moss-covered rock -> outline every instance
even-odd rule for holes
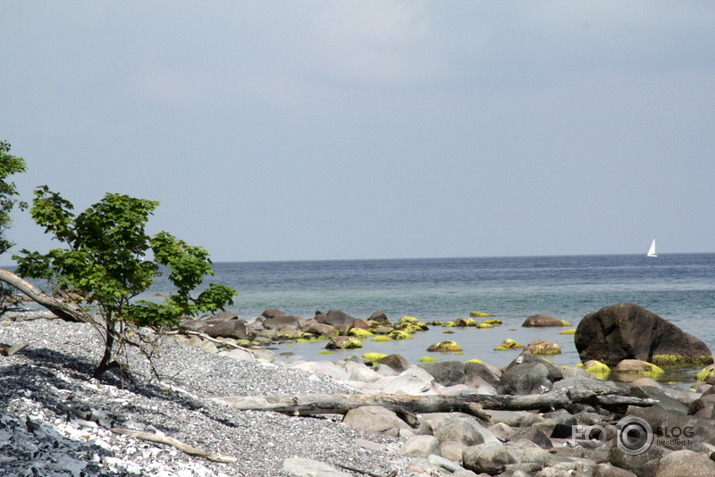
[[[443,331],[443,334],[453,334],[456,332],[453,330],[448,328]]]
[[[377,335],[379,336],[375,336],[373,339],[374,342],[381,342],[394,341],[392,340],[394,339],[389,336],[381,335]]]
[[[469,316],[472,317],[490,317],[494,315],[488,313],[476,311],[472,311],[474,312],[470,312]]]
[[[333,338],[329,341],[325,348],[328,349],[355,349],[362,348],[362,342],[356,338],[352,338],[344,336],[338,336],[340,337]]]
[[[362,339],[368,338],[373,336],[375,335],[371,332],[367,330],[359,328],[353,328],[349,330],[348,335],[351,336]]]
[[[453,341],[443,341],[432,345],[426,350],[429,352],[459,352],[463,351],[462,347]]]
[[[667,367],[682,367],[705,366],[712,363],[712,356],[704,356],[692,358],[688,358],[682,355],[668,354],[654,354],[651,359],[650,362],[658,366]]]
[[[615,373],[634,373],[654,378],[664,374],[663,370],[655,364],[640,360],[632,359],[624,359],[611,369]]]
[[[401,340],[412,339],[413,337],[408,333],[404,331],[400,330],[395,330],[388,335],[391,339],[396,340]]]
[[[404,316],[394,324],[394,330],[403,330],[412,333],[420,331],[425,331],[430,328],[424,323],[418,320],[417,318],[408,316]]]
[[[715,364],[712,364],[705,367],[700,371],[697,373],[696,378],[698,381],[703,382],[707,381],[710,377],[715,377]]]
[[[598,379],[604,380],[608,378],[611,373],[611,368],[607,365],[599,361],[595,360],[589,360],[584,363],[580,363],[575,366],[581,368],[588,372]]]
[[[489,329],[494,327],[494,325],[488,323],[482,322],[483,323],[479,323],[476,327],[479,329]]]
[[[521,344],[512,339],[505,339],[501,344],[494,348],[495,351],[503,351],[515,349],[520,349],[525,347]]]
[[[566,335],[573,335],[576,333],[576,329],[570,328],[572,329],[567,329],[560,332],[559,334]]]
[[[418,362],[425,363],[429,363],[439,361],[441,359],[433,356],[424,356],[420,358],[419,357]]]
[[[456,326],[454,321],[447,321],[442,324],[443,327],[447,327],[447,328]]]
[[[376,364],[383,358],[384,358],[389,355],[382,353],[371,352],[369,353],[364,353],[362,357],[366,360],[371,362],[375,365]]]
[[[501,319],[497,319],[493,318],[491,319],[487,319],[482,321],[482,323],[489,324],[493,326],[495,326],[502,325],[503,323]]]
[[[545,340],[538,339],[531,342],[526,346],[525,351],[531,353],[535,355],[552,355],[561,354],[561,349],[556,343]]]
[[[471,359],[467,361],[466,360],[465,364],[468,363],[473,363],[481,364],[485,363],[481,360],[477,359]]]
[[[455,326],[460,327],[476,327],[477,323],[475,319],[473,318],[466,318],[462,317],[455,320],[454,319]]]

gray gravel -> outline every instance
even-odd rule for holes
[[[140,475],[145,476],[279,476],[283,460],[292,457],[310,458],[333,465],[344,464],[382,475],[396,469],[404,476],[406,461],[395,451],[401,446],[398,440],[359,433],[339,423],[337,418],[291,417],[271,412],[239,411],[211,402],[210,398],[220,396],[354,391],[324,377],[286,368],[218,356],[166,339],[154,363],[162,382],[152,379],[146,360],[140,356],[131,356],[135,385],[117,378],[99,382],[89,377],[100,357],[100,341],[89,325],[39,319],[30,321],[4,321],[0,327],[0,342],[11,345],[26,341],[30,346],[12,356],[0,358],[0,467],[6,476],[94,476]],[[232,464],[215,463],[199,457],[192,457],[169,446],[144,442],[135,438],[110,432],[109,427],[120,427],[167,435],[204,451],[236,457],[238,461]],[[63,405],[92,414],[99,424],[70,415]],[[378,443],[379,450],[365,444],[366,439]]]

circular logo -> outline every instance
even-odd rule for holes
[[[645,419],[635,416],[627,416],[620,420],[616,425],[618,431],[616,438],[617,447],[626,454],[634,456],[642,454],[648,450],[651,446],[654,438],[652,429],[650,425]]]

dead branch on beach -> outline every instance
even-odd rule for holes
[[[489,414],[483,410],[545,410],[566,408],[574,404],[588,404],[609,407],[632,405],[649,406],[658,402],[652,399],[610,394],[600,395],[591,391],[553,391],[544,394],[524,395],[495,395],[473,394],[458,396],[433,395],[413,396],[386,394],[320,394],[257,396],[239,396],[216,398],[216,402],[242,410],[272,411],[292,415],[344,414],[353,409],[364,406],[381,406],[400,414],[443,412],[463,412],[488,422]]]

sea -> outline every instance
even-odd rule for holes
[[[562,353],[548,358],[557,365],[572,366],[580,362],[572,335],[560,334],[564,329],[575,328],[586,314],[615,303],[628,302],[642,306],[704,341],[711,349],[715,347],[715,253],[701,254],[662,254],[655,258],[638,255],[608,255],[509,257],[249,262],[214,263],[215,274],[209,282],[232,286],[239,293],[230,309],[244,319],[259,316],[266,308],[277,308],[288,314],[312,318],[316,311],[340,310],[363,320],[378,310],[384,312],[393,323],[403,316],[415,317],[424,322],[447,321],[469,316],[470,312],[489,313],[504,323],[491,329],[451,328],[452,334],[445,334],[446,328],[434,325],[427,331],[414,334],[412,340],[385,342],[363,341],[363,349],[328,352],[323,341],[304,343],[285,343],[271,347],[282,359],[337,360],[365,352],[399,353],[412,363],[425,356],[446,360],[479,359],[497,366],[508,365],[520,351],[493,351],[503,340],[509,338],[525,345],[536,339],[552,340],[561,347]],[[550,315],[569,322],[572,326],[564,328],[525,328],[521,326],[529,315]],[[429,345],[448,339],[455,341],[464,349],[461,354],[427,352]],[[670,371],[666,378],[679,382],[692,381],[697,369],[681,369]],[[146,296],[171,292],[167,279],[156,280]]]

